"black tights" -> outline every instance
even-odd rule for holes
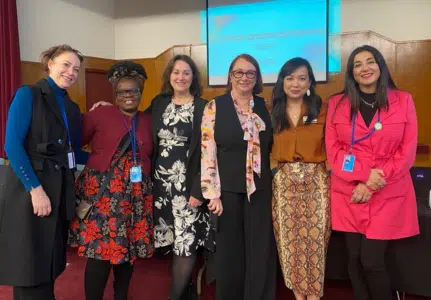
[[[179,300],[182,296],[186,289],[191,279],[193,269],[196,259],[196,252],[190,256],[186,257],[181,256],[173,255],[172,278],[171,287],[170,300]]]
[[[87,300],[102,300],[103,298],[105,287],[109,277],[112,265],[113,266],[114,280],[114,300],[126,300],[127,298],[129,286],[133,271],[133,265],[126,263],[117,265],[113,265],[108,261],[92,259],[88,259],[87,262],[85,272],[85,294]]]
[[[392,300],[392,295],[389,276],[385,264],[385,254],[387,247],[388,241],[382,240],[371,240],[360,234],[356,233],[346,233],[345,238],[348,255],[348,269],[351,282],[353,287],[355,300]]]

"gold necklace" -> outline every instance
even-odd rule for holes
[[[173,104],[180,105],[184,105],[191,102],[194,99],[192,95],[189,96],[184,98],[178,98],[174,96],[172,99],[172,101],[175,103]],[[183,99],[187,99],[186,100],[183,104],[182,101]]]
[[[289,110],[288,108],[288,113],[291,118],[297,119],[299,118],[301,113],[301,109],[300,108],[295,111]]]

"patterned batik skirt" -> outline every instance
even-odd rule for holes
[[[88,219],[83,221],[78,218],[73,219],[70,229],[69,242],[72,247],[78,247],[78,255],[99,260],[109,260],[112,264],[133,263],[138,257],[145,258],[152,256],[154,240],[153,227],[151,185],[150,175],[143,174],[141,183],[130,183],[129,170],[134,165],[132,151],[130,150],[117,160],[120,150],[118,148],[111,163],[117,164],[113,169],[113,174],[105,190],[99,199],[95,199],[102,181],[105,177],[107,172],[101,172],[86,167],[79,176],[76,182],[76,193],[78,199],[85,199],[94,205],[95,209],[93,213]]]
[[[279,258],[286,286],[299,294],[323,296],[326,255],[331,232],[330,225],[329,178],[324,163],[309,163],[298,162],[280,164],[278,170],[273,179],[273,196],[272,203],[273,223]]]

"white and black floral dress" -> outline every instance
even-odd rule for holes
[[[157,127],[158,145],[158,156],[155,162],[155,167],[153,194],[154,203],[155,243],[156,248],[171,246],[174,253],[180,256],[188,256],[194,253],[199,246],[205,246],[210,229],[208,210],[204,211],[198,208],[194,208],[188,205],[190,195],[186,188],[186,165],[193,126],[193,115],[194,107],[193,102],[182,105],[177,105],[171,102],[167,107],[162,116],[162,123]]]

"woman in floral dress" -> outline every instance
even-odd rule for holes
[[[117,106],[104,106],[91,111],[84,116],[82,140],[84,145],[91,142],[92,150],[87,165],[76,181],[76,194],[78,199],[92,204],[94,209],[91,215],[83,219],[77,218],[71,224],[71,236],[72,246],[78,247],[78,254],[88,258],[85,273],[85,292],[87,300],[102,300],[105,288],[112,265],[114,276],[114,300],[126,299],[130,280],[133,272],[133,264],[138,257],[144,258],[153,256],[153,233],[151,185],[151,160],[153,149],[151,130],[151,115],[137,112],[144,83],[147,74],[141,65],[128,61],[115,64],[107,74],[115,89]]]
[[[190,57],[183,55],[178,55],[171,60],[164,71],[162,93],[154,98],[148,111],[152,113],[152,126],[155,149],[153,174],[154,180],[153,194],[154,198],[155,248],[169,248],[173,253],[173,275],[170,296],[171,300],[184,299],[189,299],[193,296],[190,284],[188,291],[186,287],[190,281],[198,247],[203,246],[210,250],[214,250],[214,241],[211,236],[209,211],[207,205],[203,203],[200,182],[200,135],[200,126],[206,101],[200,98],[202,91],[198,69]]]

